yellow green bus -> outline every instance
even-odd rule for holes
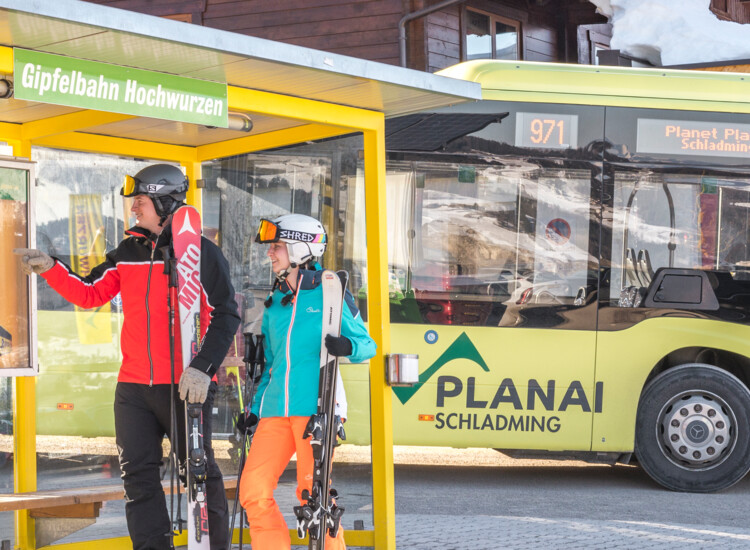
[[[481,82],[484,100],[386,120],[389,281],[392,352],[419,354],[420,382],[410,387],[393,387],[394,443],[408,445],[496,448],[514,457],[542,456],[614,463],[637,461],[658,485],[677,491],[712,492],[732,486],[750,469],[750,75],[739,74],[475,60],[442,71],[444,75]],[[251,241],[259,219],[293,211],[319,217],[328,228],[330,243],[323,264],[351,272],[350,288],[366,318],[367,302],[365,248],[386,243],[366,243],[361,136],[356,135],[283,149],[216,160],[204,164],[204,224],[229,259],[246,329],[255,329],[272,276],[263,248]],[[349,403],[348,443],[369,443],[368,368],[362,364],[341,366]],[[232,385],[216,414],[230,418]],[[40,426],[66,412],[39,410]],[[40,307],[40,358],[45,340],[41,327],[45,307]]]

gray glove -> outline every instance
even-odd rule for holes
[[[182,374],[179,384],[179,390],[180,398],[190,403],[197,403],[201,404],[205,402],[211,380],[210,376],[195,368],[188,367]]]
[[[21,256],[21,267],[23,272],[30,276],[32,273],[41,274],[47,271],[53,267],[55,262],[49,255],[37,249],[21,248],[17,248],[13,250],[14,254]]]

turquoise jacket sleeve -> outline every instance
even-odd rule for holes
[[[352,344],[352,354],[347,358],[353,363],[359,363],[371,358],[375,355],[376,347],[375,343],[369,335],[358,310],[350,293],[346,290],[345,299],[345,307],[343,308],[342,317],[341,334],[349,339]]]

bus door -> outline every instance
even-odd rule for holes
[[[721,470],[718,466],[735,442],[719,433],[722,444],[701,448],[670,432],[671,427],[682,429],[685,425],[675,413],[675,404],[694,399],[696,417],[691,419],[708,426],[716,422],[730,426],[729,434],[736,433],[736,425],[725,418],[716,420],[711,404],[720,402],[698,386],[690,389],[696,394],[675,389],[675,394],[653,402],[640,399],[650,381],[678,366],[692,363],[720,366],[747,383],[739,367],[750,354],[746,332],[750,302],[750,251],[750,167],[746,140],[750,121],[744,114],[608,107],[605,132],[608,148],[605,152],[602,237],[603,272],[598,321],[597,382],[604,385],[604,414],[595,417],[593,436],[594,450],[613,451],[633,449],[638,423],[648,416],[659,425],[647,430],[648,435],[659,434],[657,456],[664,456],[675,472]]]
[[[550,450],[590,449],[591,421],[598,402],[594,379],[598,269],[600,163],[569,151],[542,151],[519,147],[517,124],[531,124],[533,119],[521,116],[526,110],[553,111],[561,106],[524,106],[487,102],[474,106],[473,117],[498,111],[497,120],[435,152],[414,152],[419,134],[411,127],[414,138],[402,140],[410,151],[393,152],[393,139],[387,138],[387,192],[389,199],[389,248],[393,288],[391,294],[392,350],[420,355],[420,383],[410,388],[394,388],[395,443]],[[598,132],[601,137],[602,119],[598,109]],[[595,124],[586,130],[596,136]]]
[[[679,360],[679,348],[684,349],[686,358],[690,347],[722,347],[717,340],[711,341],[709,326],[694,320],[716,320],[747,324],[750,299],[750,174],[742,170],[677,165],[659,166],[611,162],[607,169],[611,177],[611,217],[607,215],[603,259],[611,268],[606,270],[599,316],[600,343],[597,360],[597,379],[601,385],[619,390],[607,392],[607,407],[620,413],[600,416],[594,424],[594,441],[600,450],[627,449],[633,442],[638,397],[654,370]],[[689,297],[689,287],[672,290],[658,276],[664,269],[686,280],[697,273],[706,280],[705,299]],[[722,332],[728,336],[732,330],[728,325]]]

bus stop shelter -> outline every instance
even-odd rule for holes
[[[481,98],[478,84],[207,28],[72,0],[29,2],[25,0],[0,0],[0,93],[0,142],[6,142],[5,154],[33,160],[32,146],[178,162],[184,167],[190,181],[188,202],[201,209],[201,191],[197,186],[203,161],[357,132],[364,135],[365,198],[367,205],[366,238],[377,245],[367,247],[369,331],[377,344],[377,355],[370,361],[374,532],[365,532],[362,540],[380,548],[395,548],[391,391],[385,380],[385,357],[390,351],[386,231],[384,118]],[[32,373],[17,376],[14,385],[14,493],[36,492],[35,381]],[[164,114],[158,94],[170,76],[219,84],[219,95],[205,102],[203,111],[219,117],[219,123]],[[104,72],[130,70],[123,78],[152,82],[154,91],[131,89],[132,106],[112,103],[113,90],[75,90],[76,71],[89,62]],[[16,512],[16,538],[21,549],[36,548],[34,521],[25,510]],[[55,61],[69,72],[45,72],[44,63]],[[128,548],[127,539],[112,539],[107,548]],[[224,89],[226,102],[218,106]],[[171,89],[180,91],[180,80]],[[61,75],[69,75],[64,87]],[[65,547],[84,547],[74,543]]]

